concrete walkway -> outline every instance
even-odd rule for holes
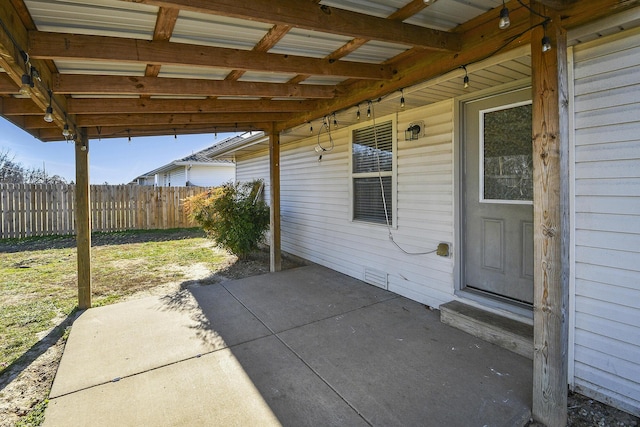
[[[437,311],[320,266],[308,266],[291,270],[184,290],[165,297],[151,297],[85,311],[74,323],[51,393],[44,426],[306,426],[523,426],[529,418],[532,383],[531,361],[440,323]]]

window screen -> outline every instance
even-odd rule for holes
[[[385,224],[388,220],[392,224],[392,201],[393,147],[393,129],[391,121],[377,125],[359,129],[353,131],[352,148],[353,209],[353,220]]]

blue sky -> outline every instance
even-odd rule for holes
[[[213,134],[197,135],[172,136],[156,137],[134,137],[130,143],[127,138],[89,140],[90,177],[91,184],[123,184],[142,174],[217,143],[234,134],[217,134],[217,140]],[[68,181],[75,181],[75,170],[74,147],[72,143],[60,142],[43,143],[6,120],[0,117],[0,152],[8,150],[15,157],[15,161],[26,167],[44,167],[48,175],[60,175]]]

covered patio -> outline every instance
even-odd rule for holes
[[[152,297],[85,311],[75,322],[51,392],[45,426],[82,425],[102,426],[173,425],[324,425],[523,426],[530,418],[532,361],[440,323],[436,310],[320,266],[311,265],[285,271],[188,289],[162,297]]]
[[[414,112],[425,129],[426,109],[447,120],[436,123],[441,136],[446,126],[445,157],[443,164],[426,165],[427,156],[405,143],[404,152],[423,162],[401,165],[405,179],[449,174],[427,193],[425,184],[400,187],[392,165],[390,190],[403,196],[419,188],[418,198],[406,198],[404,216],[421,223],[425,217],[414,208],[415,200],[444,202],[439,227],[447,229],[445,255],[432,262],[425,280],[416,281],[436,306],[460,297],[462,262],[461,178],[459,101],[497,89],[509,92],[514,84],[530,86],[532,159],[531,236],[532,246],[526,257],[532,282],[527,321],[533,325],[533,367],[526,376],[531,391],[520,397],[530,408],[536,421],[552,426],[566,426],[567,388],[574,362],[570,322],[580,322],[604,342],[595,349],[585,346],[584,387],[602,400],[612,397],[634,414],[638,409],[637,358],[627,359],[636,349],[637,322],[620,334],[621,347],[607,343],[608,332],[637,319],[635,306],[611,324],[599,315],[625,313],[615,306],[602,310],[601,302],[585,304],[588,315],[572,317],[572,245],[577,240],[572,234],[572,137],[575,133],[573,59],[572,48],[620,33],[620,50],[637,48],[634,29],[640,21],[637,0],[604,0],[593,2],[570,0],[307,0],[265,0],[246,2],[227,0],[11,0],[0,3],[0,114],[43,142],[63,140],[74,143],[76,160],[76,224],[78,248],[78,307],[84,309],[92,307],[91,224],[89,189],[89,157],[92,141],[119,137],[137,138],[145,136],[227,132],[264,132],[271,225],[270,235],[271,271],[281,270],[281,252],[291,245],[291,189],[281,185],[292,169],[286,150],[302,142],[308,145],[305,161],[334,148],[329,129],[351,130],[366,119],[387,116],[396,128],[391,139],[411,141]],[[364,374],[388,373],[380,360],[394,360],[400,390],[409,390],[415,380],[430,384],[437,373],[464,373],[449,350],[430,363],[423,355],[430,351],[428,335],[413,343],[419,358],[403,365],[394,340],[386,352],[363,352],[386,340],[403,339],[394,330],[353,346],[373,360],[345,369],[361,373],[343,388],[319,367],[329,359],[314,360],[324,349],[311,349],[309,355],[282,337],[304,332],[323,323],[339,315],[356,316],[400,303],[419,308],[418,304],[385,293],[390,299],[346,314],[330,311],[280,329],[258,315],[263,333],[237,342],[250,347],[257,340],[272,340],[325,384],[354,413],[376,424],[377,413],[406,415],[405,407],[425,411],[426,400],[395,394],[397,407],[349,398],[349,388],[373,391]],[[628,115],[631,124],[598,131],[620,139],[622,166],[616,165],[611,179],[628,176],[635,180],[620,190],[619,212],[635,220],[636,156],[634,100],[602,112],[604,119]],[[210,347],[142,368],[140,376],[118,372],[61,391],[58,379],[50,414],[73,413],[74,403],[64,403],[85,393],[102,392],[203,353],[207,359],[223,354]],[[595,97],[578,124],[595,123],[602,94],[612,86],[633,98],[637,66],[633,64],[601,82],[600,66],[634,57],[622,53],[619,59],[587,62],[585,82],[596,81],[583,98]],[[449,416],[469,422],[468,410],[486,410],[494,402],[479,370],[472,381],[457,382],[465,393],[481,393],[480,400],[456,398],[441,406]],[[69,362],[84,322],[116,308],[87,311],[76,325],[60,375],[71,366],[81,366],[83,379],[101,371],[92,367],[108,354],[103,352],[80,362]],[[635,271],[637,241],[629,239],[623,255],[614,257],[612,271]],[[623,276],[617,293],[603,291],[602,300],[618,294],[618,306],[634,301],[636,279]],[[334,173],[344,178],[335,187],[336,194],[348,186],[349,165],[336,162]],[[308,218],[316,210],[306,210],[296,224],[331,225],[326,217]],[[605,382],[593,368],[594,363],[612,378],[608,396],[598,394]],[[588,240],[586,264],[605,257],[591,254],[592,243],[604,241],[599,235]],[[275,398],[258,386],[260,393],[280,420]],[[367,239],[378,230],[368,224],[352,224]],[[321,187],[328,173],[315,174],[308,188]],[[599,176],[586,174],[585,194],[589,195]],[[607,348],[616,348],[616,366],[609,367]],[[586,203],[587,215],[610,202]],[[92,354],[97,350],[86,342],[75,354]],[[227,351],[252,378],[249,370],[231,347]],[[429,331],[445,331],[430,313],[420,313],[435,320]],[[322,147],[320,131],[325,128],[331,143]],[[476,370],[488,367],[469,353],[466,360],[474,360]],[[382,400],[392,397],[386,384],[378,392]],[[608,270],[593,280],[606,282],[614,275]],[[292,315],[279,307],[275,312],[265,310],[264,315]],[[340,219],[353,222],[349,204]],[[413,239],[411,228],[403,224],[397,228]],[[415,144],[432,145],[432,133]],[[465,348],[465,352],[475,352],[462,343],[442,348]],[[588,297],[601,287],[586,284]],[[113,326],[104,330],[118,335],[124,329]],[[315,293],[297,297],[307,305]],[[140,315],[134,306],[121,316]],[[438,390],[434,398],[454,396]],[[102,384],[116,377],[126,378],[113,384]],[[469,338],[452,331],[443,335]],[[411,331],[418,326],[409,322],[404,327]],[[425,264],[414,264],[422,275]],[[403,270],[396,277],[408,282]],[[220,342],[234,342],[223,335]]]

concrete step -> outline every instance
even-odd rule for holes
[[[533,359],[533,326],[519,321],[508,318],[456,301],[452,301],[440,306],[441,315],[440,316],[441,322],[516,353],[530,359]]]

